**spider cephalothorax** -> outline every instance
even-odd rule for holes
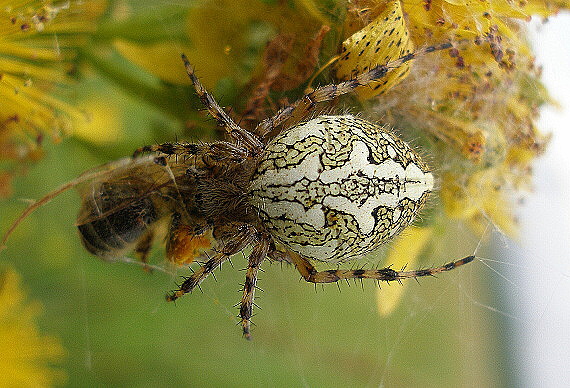
[[[449,42],[438,46],[428,47],[371,70],[345,82],[320,87],[260,123],[253,132],[240,127],[221,108],[196,77],[187,59],[183,56],[187,72],[201,101],[229,137],[228,141],[195,144],[178,142],[140,147],[132,158],[112,163],[67,184],[28,209],[10,230],[30,212],[67,188],[88,182],[81,191],[83,203],[77,223],[83,243],[90,252],[105,259],[116,259],[133,249],[142,261],[146,260],[159,225],[167,223],[166,249],[168,258],[178,263],[188,263],[195,259],[197,242],[210,232],[216,244],[202,265],[166,298],[171,301],[191,291],[225,261],[248,246],[253,246],[248,261],[239,312],[244,335],[250,339],[250,324],[258,271],[266,258],[293,263],[306,281],[317,283],[335,282],[341,279],[368,278],[386,282],[431,275],[456,268],[473,260],[473,255],[439,267],[415,271],[396,271],[390,268],[316,271],[310,260],[336,263],[358,258],[393,238],[414,220],[433,188],[434,179],[430,170],[414,150],[384,127],[351,115],[308,117],[318,103],[328,101],[383,78],[390,69],[397,67],[421,54],[453,47]]]

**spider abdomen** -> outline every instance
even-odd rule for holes
[[[250,201],[259,211],[261,219],[274,236],[292,250],[308,258],[324,261],[338,262],[366,254],[392,238],[413,221],[433,188],[433,176],[426,164],[407,144],[382,127],[357,117],[346,115],[342,116],[321,116],[298,125],[280,134],[267,145],[266,155],[259,166],[250,186]]]

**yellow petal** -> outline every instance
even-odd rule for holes
[[[87,117],[81,116],[74,119],[73,134],[88,141],[99,145],[118,141],[122,135],[121,128],[121,109],[115,104],[109,104],[109,101],[99,97],[95,97],[88,100],[82,101],[80,105],[84,107],[83,111],[87,112]]]
[[[74,106],[49,93],[61,86],[74,84],[75,80],[69,75],[74,69],[74,59],[77,54],[77,49],[85,45],[89,35],[96,30],[97,20],[105,11],[107,2],[103,0],[55,2],[36,0],[18,0],[12,1],[0,0],[0,160],[7,161],[2,167],[1,179],[4,185],[10,185],[10,177],[23,171],[22,167],[29,162],[35,162],[43,155],[42,144],[46,137],[57,143],[68,132],[72,120],[82,114]],[[0,195],[5,195],[9,192],[3,189]]]
[[[386,7],[373,21],[346,39],[342,45],[342,53],[334,69],[336,78],[343,81],[350,79],[373,68],[378,65],[383,65],[413,51],[414,46],[409,36],[401,6],[399,1],[391,1]],[[358,88],[356,92],[361,99],[368,99],[386,91],[404,79],[410,70],[410,61],[393,70],[380,81]]]
[[[65,351],[57,338],[41,334],[37,326],[36,320],[41,311],[41,306],[35,302],[27,302],[25,293],[20,288],[20,280],[18,274],[12,270],[5,270],[0,273],[0,347],[2,351],[2,357],[0,357],[0,386],[5,387],[33,386],[44,387],[62,384],[66,378],[65,372],[58,368],[53,368],[54,364],[60,364],[65,355]]]
[[[390,265],[397,270],[404,267],[410,268],[417,266],[419,254],[423,251],[432,234],[432,228],[424,227],[409,227],[393,242],[387,255],[386,263]],[[377,305],[378,311],[381,316],[385,316],[391,313],[397,306],[405,290],[405,282],[402,286],[398,285],[385,286],[377,290]]]
[[[513,206],[510,202],[507,190],[503,190],[503,186],[510,187],[509,178],[511,174],[500,166],[475,172],[470,175],[448,173],[443,176],[440,195],[447,216],[452,219],[459,219],[467,221],[476,233],[483,234],[490,220],[497,229],[510,236],[516,236],[517,231],[515,218],[512,211]]]
[[[184,84],[190,82],[184,70],[180,56],[182,52],[191,52],[191,48],[183,46],[178,43],[166,42],[162,42],[154,44],[144,45],[120,39],[114,40],[114,46],[125,58],[141,67],[165,81],[176,84]]]

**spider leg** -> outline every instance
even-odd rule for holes
[[[307,282],[318,283],[329,283],[336,282],[343,279],[373,279],[386,282],[395,281],[399,282],[403,279],[427,276],[433,276],[439,273],[451,270],[475,260],[475,256],[469,256],[459,260],[437,267],[427,269],[410,271],[397,271],[387,267],[382,269],[370,270],[359,269],[351,270],[345,270],[339,269],[335,270],[317,271],[313,265],[306,259],[294,253],[289,254],[297,269]]]
[[[193,84],[197,94],[202,103],[207,109],[210,114],[217,122],[219,126],[224,128],[228,134],[240,144],[243,144],[248,150],[254,154],[257,154],[261,152],[263,148],[263,144],[257,136],[242,128],[234,122],[231,118],[219,105],[214,98],[205,88],[196,76],[193,68],[186,56],[182,53],[182,59],[185,65],[186,71]]]
[[[452,43],[447,43],[427,47],[415,51],[383,65],[379,65],[367,72],[363,73],[352,79],[336,84],[331,84],[317,88],[289,106],[283,108],[272,117],[261,122],[255,130],[262,138],[290,119],[300,120],[308,115],[318,103],[329,101],[334,99],[340,96],[351,92],[359,86],[364,86],[381,79],[392,69],[396,68],[420,55],[453,47]]]
[[[279,262],[284,262],[289,264],[293,264],[288,254],[284,252],[281,252],[277,250],[273,250],[268,253],[268,258],[274,261]]]
[[[159,144],[143,146],[137,149],[133,154],[134,159],[144,153],[154,153],[163,154],[168,156],[197,157],[201,157],[204,161],[223,162],[228,161],[238,163],[244,162],[248,155],[248,150],[241,146],[228,142],[223,141],[213,142],[214,143],[197,144],[181,142],[176,142],[172,143],[168,142]]]
[[[243,334],[247,340],[251,340],[250,328],[253,304],[254,304],[255,291],[257,280],[258,271],[269,250],[270,244],[270,239],[265,238],[255,245],[249,257],[242,297],[240,305],[240,311],[241,323],[243,330]]]
[[[178,289],[172,292],[166,296],[167,301],[173,301],[187,293],[189,293],[214,271],[218,267],[236,253],[244,249],[253,240],[253,235],[250,229],[244,229],[231,239],[229,240],[219,249],[196,271],[181,284]]]

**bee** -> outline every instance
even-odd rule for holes
[[[317,88],[258,124],[253,132],[237,125],[201,84],[186,57],[182,55],[186,70],[202,103],[226,133],[229,139],[199,144],[179,142],[150,145],[137,149],[132,157],[117,161],[88,172],[59,188],[28,208],[5,234],[4,242],[15,227],[33,211],[71,187],[78,187],[82,200],[77,225],[82,243],[89,252],[106,260],[114,260],[132,251],[145,263],[161,227],[166,227],[166,258],[175,263],[189,264],[196,259],[198,248],[213,245],[204,263],[175,290],[166,296],[168,301],[173,301],[190,292],[231,256],[251,246],[241,298],[239,316],[244,336],[251,339],[250,326],[258,273],[264,259],[285,261],[293,264],[306,281],[316,283],[331,283],[343,279],[372,279],[388,282],[431,275],[451,270],[474,260],[473,255],[438,267],[413,271],[397,271],[391,268],[317,271],[311,262],[341,263],[359,258],[391,240],[412,223],[433,190],[434,177],[429,167],[414,150],[385,127],[352,115],[319,115],[308,119],[317,104],[334,99],[359,87],[378,82],[389,72],[419,55],[452,47],[451,42],[424,48],[366,72],[350,80]]]
[[[144,157],[134,160],[127,159],[120,162],[118,166],[114,166],[102,179],[93,181],[79,190],[82,200],[82,204],[76,223],[82,243],[87,250],[94,255],[104,259],[111,260],[129,253],[134,250],[142,262],[146,262],[150,248],[160,221],[185,209],[181,197],[183,193],[188,200],[193,197],[192,186],[182,182],[185,175],[184,166],[175,164],[167,165],[164,158]],[[180,187],[188,189],[180,193]]]

